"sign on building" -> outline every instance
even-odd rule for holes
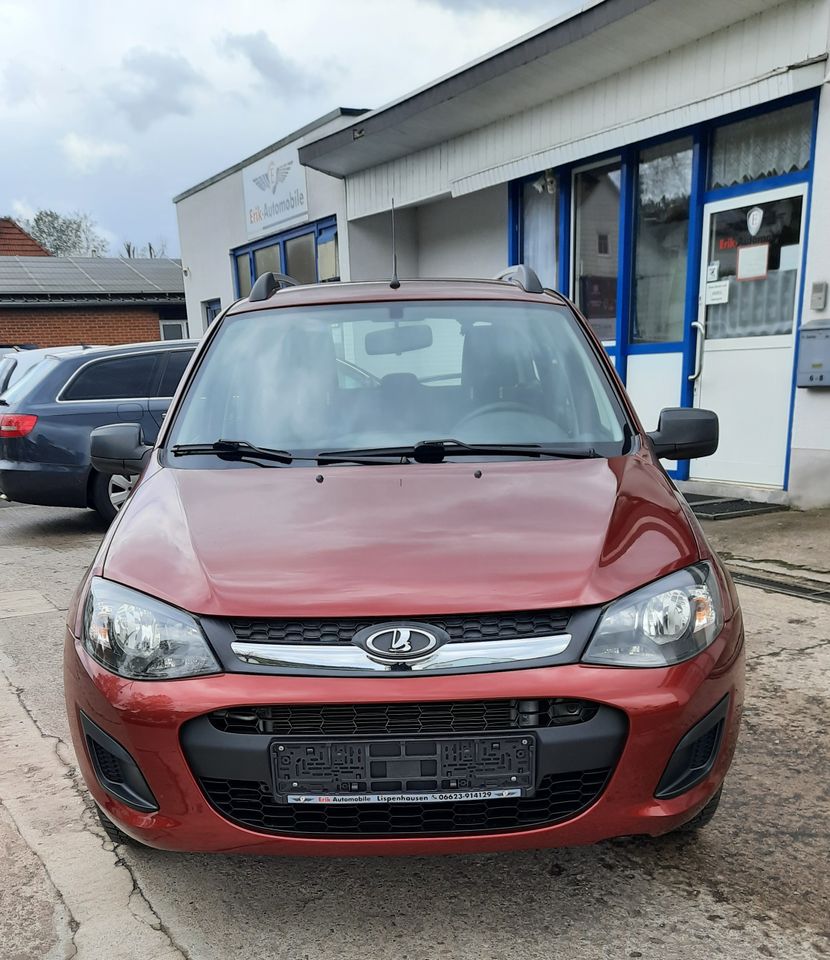
[[[305,221],[308,216],[308,204],[305,168],[299,164],[297,147],[288,146],[253,163],[243,169],[243,183],[247,234],[251,239],[271,232],[275,226],[285,227]]]

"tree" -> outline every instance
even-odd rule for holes
[[[162,240],[154,246],[153,244],[148,242],[147,245],[140,247],[128,240],[125,240],[122,245],[122,256],[126,258],[159,258],[167,256],[166,242]]]
[[[97,224],[89,215],[77,212],[64,216],[53,210],[39,210],[31,220],[22,219],[18,221],[25,230],[54,256],[63,257],[73,256],[86,257],[95,257],[106,256],[109,251],[109,243],[97,230]]]

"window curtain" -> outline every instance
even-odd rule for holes
[[[751,182],[762,178],[804,170],[809,164],[811,141],[813,105],[811,101],[722,127],[715,131],[711,165],[710,188],[718,188]]]
[[[536,272],[544,286],[555,289],[557,285],[557,199],[555,191],[555,182],[543,175],[525,184],[523,190],[523,262]],[[554,193],[549,192],[548,182],[554,187]]]

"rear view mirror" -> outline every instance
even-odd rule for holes
[[[117,423],[98,427],[91,432],[91,458],[93,468],[100,473],[107,475],[135,475],[142,471],[152,448],[145,443],[141,427],[138,423]]]
[[[719,439],[719,427],[717,415],[712,411],[695,408],[666,408],[661,411],[657,430],[649,433],[657,457],[673,460],[691,459],[709,456],[717,451]]]
[[[364,342],[365,350],[368,355],[399,355],[403,353],[426,348],[432,345],[433,339],[431,326],[420,325],[399,326],[367,333]]]

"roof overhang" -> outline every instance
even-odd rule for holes
[[[779,4],[782,0],[734,0],[729,4],[713,0],[617,0],[593,0],[582,7],[384,107],[361,117],[358,121],[299,148],[300,161],[305,165],[340,178],[415,153],[568,93],[695,40]]]

